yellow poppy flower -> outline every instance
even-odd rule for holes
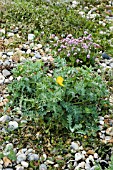
[[[63,83],[64,79],[60,76],[58,76],[56,80],[56,81],[60,86],[64,86]]]

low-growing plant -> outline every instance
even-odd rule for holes
[[[99,109],[102,113],[103,106],[109,102],[105,99],[108,97],[108,91],[106,86],[99,75],[95,73],[92,67],[87,68],[86,66],[79,68],[70,67],[66,65],[65,59],[58,58],[49,66],[44,66],[43,61],[38,61],[34,63],[30,61],[23,64],[18,65],[13,71],[13,75],[15,79],[8,87],[9,97],[9,106],[12,108],[19,107],[22,113],[23,114],[29,117],[33,117],[36,119],[41,119],[49,129],[54,128],[54,126],[56,130],[64,128],[69,130],[72,132],[80,133],[84,134],[89,132],[94,133],[97,129]],[[52,71],[52,74],[49,73]]]
[[[94,65],[95,55],[96,57],[97,53],[101,48],[101,46],[93,41],[92,36],[92,35],[85,31],[83,37],[75,38],[72,35],[72,34],[67,35],[65,38],[61,38],[60,40],[56,40],[58,41],[54,44],[55,50],[58,52],[54,55],[60,55],[61,58],[65,58],[68,63],[73,66],[87,65]],[[55,35],[52,35],[52,36],[54,40]]]

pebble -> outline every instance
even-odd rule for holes
[[[41,164],[39,167],[39,170],[47,170],[47,166],[45,164]]]
[[[72,142],[70,148],[75,150],[76,151],[80,150],[79,149],[79,147],[78,143]]]
[[[28,34],[28,41],[32,41],[34,39],[35,35],[33,34]]]
[[[21,163],[21,162],[26,160],[26,155],[25,154],[21,154],[17,156],[17,163]]]
[[[106,129],[106,134],[112,136],[113,136],[113,127],[110,127]]]
[[[14,35],[14,33],[8,32],[7,35],[9,37],[13,37]]]
[[[15,166],[16,170],[24,170],[24,167],[20,165],[16,165],[18,166]]]
[[[2,72],[3,76],[6,77],[11,75],[11,73],[6,69],[5,68]]]
[[[42,44],[37,44],[37,49],[41,49],[42,48]]]
[[[18,123],[15,121],[10,121],[8,125],[8,129],[10,130],[14,130],[18,128]]]
[[[99,121],[100,125],[104,125],[104,121],[102,120]]]
[[[11,117],[7,115],[5,115],[0,118],[0,122],[4,123],[5,122],[11,120]]]
[[[83,154],[78,152],[78,153],[75,154],[75,161],[79,161],[84,158],[84,155]]]
[[[41,59],[42,57],[38,51],[34,56],[36,58]]]
[[[28,168],[29,164],[29,163],[25,161],[21,161],[21,165],[26,168]]]
[[[0,72],[0,84],[3,84],[5,80],[5,78]]]
[[[7,52],[8,57],[9,56],[13,56],[13,52]]]
[[[85,167],[85,162],[82,162],[78,164],[74,170],[78,170]]]
[[[31,161],[35,161],[39,160],[39,155],[31,153],[29,154],[28,155],[28,160]]]

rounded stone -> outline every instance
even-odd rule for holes
[[[31,153],[29,154],[28,155],[28,160],[31,161],[35,161],[39,160],[39,155]]]
[[[10,130],[14,130],[18,128],[18,123],[15,121],[10,121],[8,125],[8,127]]]
[[[72,142],[70,148],[75,150],[76,151],[80,150],[79,149],[79,147],[78,143],[74,142]]]
[[[26,168],[28,168],[29,164],[29,163],[25,161],[21,161],[21,165]]]
[[[75,156],[75,161],[78,161],[82,159],[83,157],[84,156],[80,153],[76,153]]]
[[[2,72],[3,76],[6,77],[11,75],[11,73],[6,69],[5,68]]]
[[[5,79],[5,78],[0,72],[0,84],[3,84]]]
[[[45,164],[41,164],[39,167],[39,170],[47,170],[47,166]]]
[[[5,115],[0,118],[0,122],[5,122],[10,120],[12,118],[9,116]]]
[[[26,155],[25,154],[21,154],[17,156],[17,163],[21,163],[21,162],[26,160]]]

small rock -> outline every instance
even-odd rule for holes
[[[113,127],[109,127],[106,131],[106,134],[112,136],[113,136]]]
[[[5,68],[2,72],[3,76],[6,77],[11,75],[11,73],[6,69]]]
[[[37,49],[41,49],[42,48],[42,44],[37,44]]]
[[[111,64],[110,62],[110,67],[113,68],[113,61]]]
[[[76,151],[80,150],[79,149],[79,147],[78,143],[74,142],[72,142],[70,148],[75,150]]]
[[[8,127],[10,130],[14,130],[18,128],[18,123],[15,121],[10,121],[8,125]]]
[[[4,166],[6,167],[11,166],[12,166],[12,164],[11,160],[6,157],[3,157]]]
[[[16,170],[24,170],[24,167],[20,165],[16,165],[18,166],[15,166]]]
[[[5,66],[10,66],[10,64],[9,60],[5,60],[3,64]]]
[[[94,153],[94,159],[98,159],[98,154],[96,153]]]
[[[47,170],[47,166],[45,164],[41,164],[39,167],[39,170]]]
[[[101,63],[102,68],[103,67],[106,67],[107,66],[106,63]]]
[[[32,41],[34,39],[35,35],[33,34],[28,34],[28,41]]]
[[[90,170],[91,168],[90,164],[88,163],[86,163],[85,166],[85,170]]]
[[[105,140],[108,141],[112,139],[112,137],[110,136],[105,136]]]
[[[94,155],[94,151],[92,150],[88,150],[87,153],[89,155]]]
[[[21,165],[26,168],[28,168],[29,164],[29,163],[25,161],[21,161]]]
[[[10,118],[12,117],[5,115],[0,118],[0,122],[4,122],[3,123],[12,119]]]
[[[0,84],[3,84],[5,79],[5,78],[0,72]]]
[[[83,155],[80,153],[76,153],[75,156],[75,161],[79,161],[79,160],[83,159]]]
[[[14,33],[8,32],[7,35],[9,37],[13,37],[14,35]]]
[[[104,121],[102,120],[99,121],[100,125],[104,125]]]
[[[7,52],[8,57],[9,56],[13,56],[13,52]]]
[[[26,155],[25,154],[21,154],[17,156],[17,163],[19,163],[26,160]]]
[[[30,54],[31,53],[31,49],[28,49],[26,52],[26,54]]]
[[[41,59],[42,57],[38,51],[34,56],[36,58]]]
[[[78,170],[85,167],[85,162],[82,162],[78,164],[74,170]]]
[[[0,163],[0,170],[3,170],[3,167]]]
[[[28,160],[30,161],[34,161],[32,160],[36,161],[39,160],[39,155],[30,153],[29,155],[28,153]]]
[[[104,53],[102,55],[103,60],[104,59],[110,59],[111,58],[108,54]]]
[[[53,165],[55,163],[53,161],[49,160],[47,160],[46,163],[49,164]]]

